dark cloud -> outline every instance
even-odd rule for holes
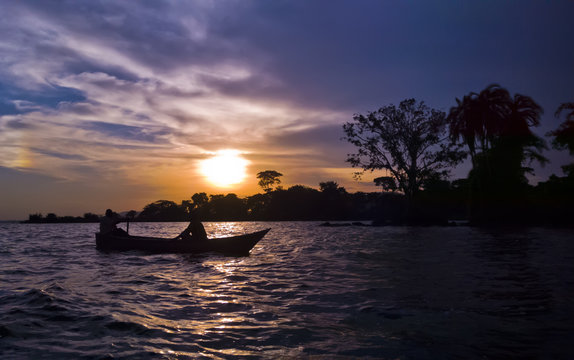
[[[241,98],[271,98],[277,100],[283,99],[284,88],[262,74],[254,74],[242,79],[227,79],[206,75],[200,77],[202,83],[222,94],[228,95]]]
[[[35,148],[30,148],[30,150],[39,154],[66,160],[87,160],[87,158],[81,155],[70,153],[63,153],[54,151],[50,151],[45,149]]]
[[[123,143],[116,143],[108,141],[96,140],[85,139],[66,139],[64,145],[69,148],[95,148],[99,151],[103,150],[108,151],[113,154],[115,151],[124,150],[133,150],[139,153],[145,153],[150,152],[157,147],[157,144],[140,142],[138,144],[130,143],[131,144]],[[120,137],[114,137],[117,139],[123,139]]]
[[[315,164],[320,164],[323,166],[335,166],[342,167],[346,166],[345,161],[347,154],[355,150],[350,144],[343,139],[344,135],[342,124],[328,124],[316,126],[302,130],[280,132],[269,137],[268,142],[268,148],[273,149],[289,149],[294,152],[296,158],[300,158],[301,154],[305,154],[315,160]]]
[[[64,101],[59,103],[58,108],[61,111],[74,115],[99,115],[98,111],[99,109],[91,103],[87,102],[78,102],[76,103],[72,102]]]
[[[8,129],[21,130],[28,129],[32,129],[34,125],[31,125],[25,122],[20,119],[14,119],[16,120],[11,120],[7,121],[5,125]]]
[[[344,135],[342,124],[328,124],[313,127],[297,131],[287,131],[279,133],[270,137],[270,142],[281,146],[298,148],[313,147],[322,148],[326,146],[329,147],[340,147],[346,143],[341,139]]]
[[[0,116],[3,115],[11,115],[20,113],[20,112],[14,104],[15,103],[6,100],[0,99]]]
[[[153,131],[145,128],[140,127],[109,123],[97,121],[92,121],[82,126],[87,130],[96,131],[106,136],[121,139],[141,142],[154,143],[165,143],[165,140],[161,137],[170,133],[166,130],[157,130]]]

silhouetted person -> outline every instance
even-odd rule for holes
[[[122,229],[116,227],[117,224],[122,221],[111,209],[107,209],[105,215],[100,220],[100,234],[108,234],[124,236],[128,236],[127,232]]]
[[[207,235],[205,229],[203,225],[197,216],[193,216],[189,224],[185,230],[181,234],[176,237],[176,239],[181,239],[185,241],[201,242],[207,240]]]

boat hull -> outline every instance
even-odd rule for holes
[[[233,255],[248,255],[250,251],[267,233],[271,229],[266,229],[258,232],[242,235],[220,238],[215,238],[200,242],[196,242],[152,237],[134,236],[103,235],[96,232],[96,248],[105,251],[123,251],[136,250],[154,253],[193,253],[214,252]]]

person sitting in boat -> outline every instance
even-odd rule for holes
[[[197,242],[206,241],[208,238],[205,229],[203,225],[197,216],[193,216],[189,224],[185,230],[181,234],[176,237],[176,239],[181,239],[181,240]]]
[[[123,220],[116,214],[110,209],[107,209],[105,215],[100,220],[100,234],[108,234],[124,236],[128,236],[127,232],[120,228],[117,228],[117,224]]]

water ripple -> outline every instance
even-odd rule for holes
[[[206,223],[207,232],[219,237],[273,227],[249,257],[226,257],[212,254],[194,255],[149,255],[136,252],[106,253],[95,251],[93,233],[98,229],[96,224],[48,224],[38,225],[0,224],[0,358],[5,359],[37,358],[80,359],[189,359],[362,358],[371,359],[538,358],[569,358],[574,340],[574,306],[571,300],[574,289],[574,243],[567,231],[540,229],[405,228],[324,228],[313,222],[283,223]],[[176,235],[185,224],[138,223],[130,226],[134,234],[170,237]]]

